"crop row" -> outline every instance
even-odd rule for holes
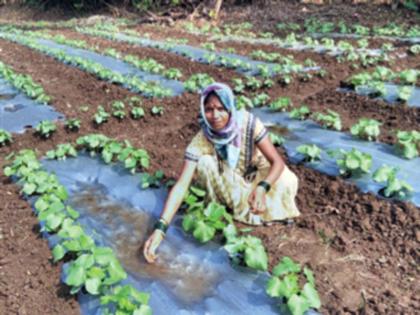
[[[81,57],[76,57],[70,56],[60,49],[50,48],[40,44],[34,39],[14,33],[1,32],[0,35],[1,38],[23,45],[46,54],[64,63],[76,66],[87,72],[94,74],[100,79],[126,86],[136,92],[139,92],[147,96],[156,97],[163,97],[172,95],[171,91],[162,87],[158,84],[154,83],[145,82],[138,78],[133,76],[129,77],[108,69],[98,63],[86,60]]]

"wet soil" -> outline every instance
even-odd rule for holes
[[[370,194],[361,193],[358,188],[337,177],[323,175],[302,165],[289,165],[301,180],[296,203],[303,214],[292,225],[278,224],[254,228],[251,233],[262,238],[269,253],[270,269],[286,254],[300,262],[309,264],[316,272],[317,285],[323,302],[322,314],[415,314],[420,307],[418,296],[419,226],[419,209],[408,203],[386,200]],[[40,155],[60,143],[74,142],[77,137],[90,133],[101,133],[120,140],[129,140],[134,146],[148,149],[152,162],[151,171],[162,168],[167,176],[176,177],[181,167],[184,149],[199,128],[196,121],[198,96],[187,93],[181,97],[159,100],[143,100],[146,117],[138,121],[127,118],[121,121],[114,119],[100,127],[93,126],[92,117],[98,105],[104,105],[108,110],[112,101],[125,99],[135,95],[119,86],[98,80],[93,76],[24,47],[0,40],[0,59],[10,65],[18,72],[30,74],[53,99],[52,106],[67,117],[77,117],[83,122],[80,132],[68,133],[61,124],[50,140],[39,140],[30,129],[24,135],[14,135],[14,144],[0,149],[0,167],[7,163],[4,158],[11,152],[26,148],[36,148]],[[17,187],[1,174],[0,208],[0,314],[78,314],[78,304],[59,283],[60,266],[53,265],[46,241],[40,238],[37,224],[28,203],[20,198]],[[360,96],[335,92],[341,80],[353,73],[348,65],[340,65],[329,59],[311,54],[316,62],[323,62],[329,73],[326,78],[316,78],[304,83],[297,80],[287,87],[276,86],[267,91],[271,97],[290,96],[295,104],[306,102],[311,109],[320,111],[329,108],[340,112],[345,129],[361,117],[372,117],[380,120],[391,129],[419,130],[419,112],[415,109],[389,105]],[[117,48],[138,55],[150,56],[150,50],[115,44]],[[151,107],[155,104],[164,106],[164,115],[158,118],[150,114]],[[218,77],[220,81],[229,82],[233,75],[223,70]],[[392,134],[385,132],[380,141],[393,143]],[[111,43],[92,39],[100,48]],[[184,73],[189,73],[185,62],[179,65]],[[305,59],[296,52],[296,58]]]

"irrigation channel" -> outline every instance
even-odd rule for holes
[[[160,214],[167,192],[164,188],[142,190],[139,186],[139,177],[132,175],[119,164],[109,165],[83,154],[78,157],[62,161],[43,161],[43,167],[50,172],[55,172],[61,184],[65,185],[70,197],[68,203],[80,213],[78,220],[87,234],[94,238],[98,245],[111,246],[128,274],[126,282],[134,286],[139,290],[150,293],[150,304],[154,314],[279,314],[278,302],[264,293],[269,274],[230,264],[227,253],[215,242],[200,244],[182,230],[182,217],[177,214],[160,249],[157,264],[150,265],[145,262],[139,250],[155,221]],[[93,296],[79,294],[81,313],[85,315],[101,314],[99,300]],[[49,238],[50,246],[54,246],[57,241],[56,236]],[[315,311],[308,311],[305,315],[317,315]]]
[[[87,30],[78,29],[79,32],[91,35],[96,35],[119,41],[138,45],[140,46],[156,48],[177,54],[177,55],[186,56],[192,60],[200,63],[211,64],[218,66],[222,65],[219,59],[222,58],[239,60],[249,65],[250,69],[244,69],[239,66],[234,68],[235,70],[246,75],[258,75],[260,72],[259,66],[267,66],[270,75],[274,75],[278,72],[275,70],[278,66],[277,64],[257,61],[244,56],[231,53],[215,52],[193,46],[182,44],[170,44],[160,41],[129,35],[122,33],[112,33],[101,31],[94,33]],[[321,69],[318,67],[309,67],[303,68],[303,67],[297,70],[300,71],[308,71]],[[208,57],[210,55],[216,56],[216,61],[210,63]],[[290,72],[294,72],[298,69],[284,69],[285,73]]]
[[[388,103],[393,104],[400,106],[400,104],[398,101],[398,93],[400,86],[396,84],[390,83],[385,83],[384,86],[386,90],[386,94],[381,97],[376,98],[378,99],[382,99]],[[420,88],[416,86],[412,86],[412,90],[410,98],[406,101],[408,106],[416,107],[420,107]],[[367,96],[371,95],[374,91],[374,89],[366,86],[358,86],[355,90],[347,88],[339,88],[338,91],[343,92],[350,93],[354,92],[360,95]]]
[[[63,115],[55,111],[54,108],[48,105],[38,103],[24,95],[9,84],[4,79],[0,77],[0,129],[3,129],[9,132],[20,133],[24,133],[26,128],[30,128],[44,120],[51,120],[64,119]]]

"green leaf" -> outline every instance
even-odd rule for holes
[[[95,247],[93,250],[93,256],[96,263],[100,265],[104,266],[110,263],[114,258],[113,252],[111,248],[107,247]]]
[[[252,268],[265,271],[268,267],[268,258],[265,250],[263,246],[261,245],[262,246],[248,247],[245,250],[245,261],[247,265],[248,266]]]
[[[32,195],[36,190],[37,186],[33,183],[25,183],[24,187],[23,188],[23,193],[25,193],[27,195]]]
[[[189,232],[193,230],[195,226],[195,216],[192,214],[187,214],[185,215],[184,215],[182,224],[184,231]]]
[[[200,197],[204,197],[206,195],[206,191],[199,188],[191,185],[190,189],[196,196]]]
[[[298,275],[293,273],[292,274],[288,274],[284,276],[279,285],[279,293],[283,296],[287,298],[289,298],[294,294],[298,293],[299,291]]]
[[[78,212],[71,207],[72,206],[67,206],[66,208],[67,212],[72,219],[76,219],[80,216],[79,212]]]
[[[93,295],[97,295],[100,293],[99,290],[101,284],[101,280],[98,278],[90,278],[86,280],[85,285],[86,289],[89,293]]]
[[[305,311],[309,310],[309,302],[303,297],[296,294],[295,294],[288,300],[287,304],[292,314],[293,315],[303,315]]]
[[[275,276],[274,276],[270,278],[266,286],[266,292],[269,296],[274,297],[281,297],[281,291],[280,286],[281,288],[281,282],[279,278]]]
[[[296,273],[300,272],[301,268],[300,265],[295,263],[291,258],[286,256],[287,257],[283,257],[282,261],[274,267],[273,272],[274,276],[281,276],[288,273]]]
[[[305,276],[309,283],[313,285],[314,287],[315,285],[315,280],[314,275],[311,269],[310,269],[306,267],[305,266],[303,272]]]
[[[152,310],[150,306],[142,304],[139,309],[134,310],[133,315],[152,315]]]
[[[74,263],[68,268],[68,273],[65,279],[65,283],[68,285],[76,287],[80,286],[85,283],[86,273],[85,268],[75,263]]]
[[[310,307],[318,309],[321,307],[321,302],[317,291],[311,283],[306,283],[302,291],[302,295],[305,297],[308,302]]]
[[[207,242],[213,238],[216,230],[211,226],[207,225],[204,221],[200,220],[196,222],[195,228],[193,232],[193,236],[200,242],[204,243]]]
[[[58,244],[53,248],[52,252],[54,260],[54,262],[56,262],[62,259],[64,256],[66,252],[66,251],[62,245]]]

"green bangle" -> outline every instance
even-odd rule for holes
[[[270,191],[271,187],[271,186],[268,182],[264,181],[260,181],[257,185],[258,186],[260,186],[264,188],[267,194]]]
[[[155,231],[156,230],[159,230],[163,232],[165,235],[168,228],[168,224],[166,224],[166,222],[162,219],[158,219],[160,220],[156,222],[154,226]]]

